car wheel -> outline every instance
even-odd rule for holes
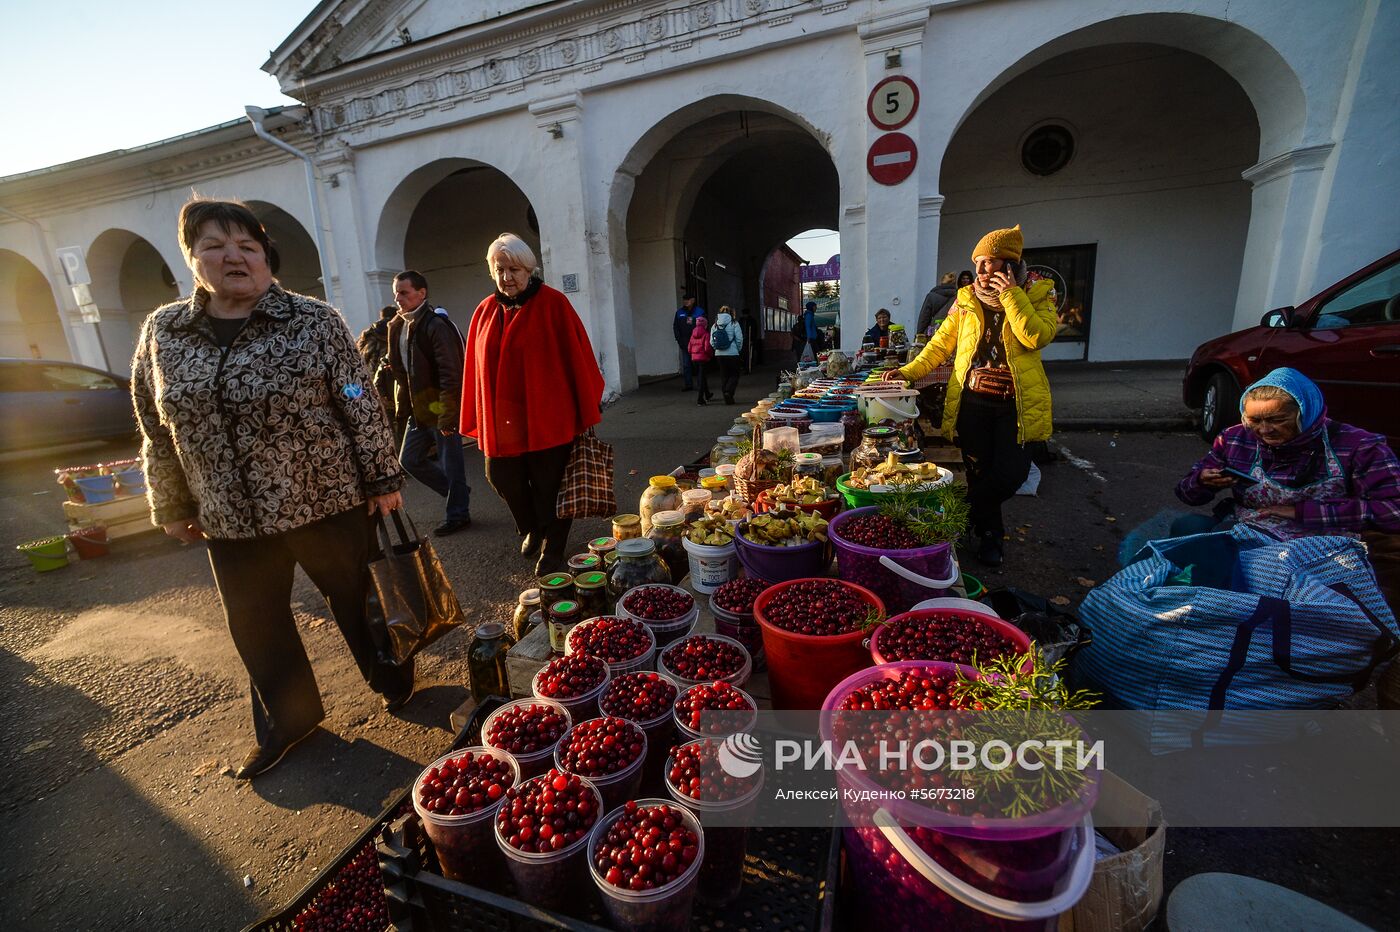
[[[1200,434],[1204,440],[1211,441],[1225,428],[1238,422],[1239,388],[1232,376],[1223,372],[1213,374],[1207,384],[1203,398]]]

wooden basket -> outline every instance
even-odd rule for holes
[[[733,487],[738,496],[752,505],[760,494],[781,484],[781,479],[767,479],[761,480],[741,478],[736,475],[732,480]]]

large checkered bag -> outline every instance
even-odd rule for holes
[[[584,518],[613,517],[617,512],[614,488],[614,452],[610,445],[597,438],[594,429],[590,428],[575,441],[556,500],[556,516],[563,518]]]
[[[1363,544],[1345,536],[1316,536],[1283,541],[1245,524],[1226,531],[1149,542],[1130,564],[1087,596],[1079,615],[1094,632],[1093,642],[1076,657],[1075,674],[1105,692],[1108,705],[1132,710],[1209,710],[1188,733],[1153,734],[1154,749],[1222,743],[1247,743],[1249,738],[1206,739],[1221,723],[1223,710],[1328,709],[1368,685],[1378,668],[1400,651],[1400,628],[1381,594]]]

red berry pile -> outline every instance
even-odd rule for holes
[[[641,656],[652,647],[653,639],[645,624],[630,619],[611,616],[600,616],[575,627],[568,636],[567,645],[569,652],[597,657],[611,664],[626,662]]]
[[[573,699],[587,694],[600,685],[607,677],[608,671],[606,662],[598,658],[580,654],[573,654],[553,659],[541,669],[535,682],[535,691],[541,696],[554,699]]]
[[[587,721],[575,726],[561,743],[557,753],[557,762],[565,771],[587,777],[605,776],[624,770],[640,757],[646,750],[645,736],[639,727],[631,722],[617,717],[604,717]]]
[[[771,585],[765,581],[751,578],[742,578],[729,581],[718,587],[712,596],[713,603],[719,608],[736,615],[747,615],[752,613],[754,600]]]
[[[664,667],[673,674],[686,680],[694,681],[715,680],[731,677],[742,669],[748,659],[745,652],[737,645],[713,636],[692,635],[677,642],[666,650],[662,656]]]
[[[734,777],[725,772],[718,758],[719,743],[707,738],[672,749],[667,773],[670,784],[684,795],[696,800],[708,802],[720,802],[735,799],[751,791],[758,781],[760,771],[746,778]]]
[[[619,676],[611,682],[599,700],[600,709],[604,714],[617,716],[636,722],[651,722],[669,710],[677,697],[678,689],[669,679],[651,671],[638,671]]]
[[[546,773],[508,790],[496,822],[497,833],[512,847],[529,853],[545,853],[559,850],[587,835],[599,816],[597,791],[577,776],[552,769]]]
[[[653,621],[668,621],[676,619],[689,613],[694,605],[694,597],[682,590],[667,586],[642,586],[633,589],[625,595],[622,603],[625,609],[635,617]]]
[[[419,801],[422,808],[430,812],[454,816],[468,814],[494,805],[516,781],[511,764],[490,754],[468,751],[461,756],[447,761],[426,771],[418,787]]]
[[[334,882],[320,891],[309,905],[294,918],[294,929],[298,932],[331,932],[379,932],[389,925],[382,878],[375,843],[371,841],[366,843],[336,877]]]
[[[676,720],[698,734],[723,735],[734,733],[752,721],[756,706],[746,693],[723,681],[693,686],[680,695],[676,703],[675,710]]]
[[[529,754],[554,745],[569,727],[568,719],[558,708],[542,703],[516,706],[503,710],[492,722],[484,741],[487,745],[515,754]]]
[[[1010,638],[975,616],[950,614],[936,617],[907,616],[896,619],[879,628],[877,645],[880,655],[887,661],[910,660],[934,660],[970,664],[975,660],[984,661],[1016,652],[1016,645]]]
[[[894,711],[916,711],[960,708],[952,699],[952,686],[958,681],[955,676],[936,673],[929,671],[906,670],[896,679],[882,679],[852,691],[841,702],[838,709],[845,711],[889,710]]]
[[[837,580],[805,580],[788,585],[777,593],[762,610],[764,618],[772,625],[798,634],[830,636],[861,630],[878,618],[873,615],[875,608],[859,591]]]
[[[903,525],[885,515],[873,514],[853,519],[843,524],[839,529],[840,536],[854,543],[873,548],[888,550],[899,550],[916,549],[928,546]]]
[[[595,868],[608,884],[628,890],[641,891],[662,887],[680,878],[699,855],[699,837],[686,823],[678,807],[663,805],[642,807],[634,800],[626,803],[623,813],[606,829],[594,857]]]

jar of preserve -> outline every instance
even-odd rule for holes
[[[899,435],[895,428],[877,426],[868,428],[864,431],[861,446],[853,453],[851,464],[852,470],[874,467],[884,461],[893,450]]]
[[[864,419],[858,410],[850,409],[843,412],[840,417],[840,423],[843,428],[843,434],[842,453],[850,453],[859,447],[863,438],[863,431],[865,427]]]
[[[793,455],[793,480],[804,477],[810,477],[820,482],[823,478],[822,453],[806,452]]]
[[[650,531],[653,517],[657,512],[675,510],[681,506],[680,490],[674,477],[666,475],[650,477],[648,488],[641,497],[639,509],[641,524],[641,533],[644,537]]]
[[[577,576],[583,573],[600,570],[602,566],[602,559],[593,553],[582,553],[570,557],[567,564],[569,573],[575,576],[575,581],[577,585]]]
[[[653,541],[644,537],[620,541],[616,552],[617,562],[609,577],[609,590],[615,604],[628,590],[637,586],[652,583],[670,583],[670,570],[658,555]]]
[[[541,605],[546,608],[554,602],[561,600],[573,600],[576,596],[572,574],[560,572],[550,574],[538,580],[541,601]]]
[[[568,634],[576,624],[583,620],[580,604],[577,600],[559,600],[550,605],[548,611],[548,627],[552,652],[561,655],[565,653],[565,641]]]
[[[704,516],[706,508],[712,497],[711,492],[704,488],[688,490],[682,493],[682,506],[683,522],[689,524]],[[655,527],[655,517],[652,525]]]
[[[531,628],[530,621],[532,615],[541,609],[541,594],[539,588],[531,588],[520,593],[517,605],[512,617],[510,633],[517,643],[526,636]]]
[[[618,541],[640,538],[642,534],[640,516],[636,514],[619,514],[612,519],[612,537]]]
[[[576,577],[575,582],[582,620],[611,614],[611,607],[607,585],[609,577],[602,571],[591,571]]]
[[[506,654],[515,642],[501,622],[487,622],[478,626],[469,647],[468,660],[470,687],[473,698],[479,702],[492,695],[510,697],[506,664]]]
[[[658,554],[668,569],[669,575],[668,581],[675,585],[679,585],[681,580],[689,573],[689,557],[684,547],[683,541],[685,517],[680,510],[657,512],[653,519],[651,531],[646,537],[654,542]]]
[[[618,541],[615,537],[599,537],[589,541],[587,545],[589,553],[596,555],[601,560],[605,560],[608,554],[615,551]]]

